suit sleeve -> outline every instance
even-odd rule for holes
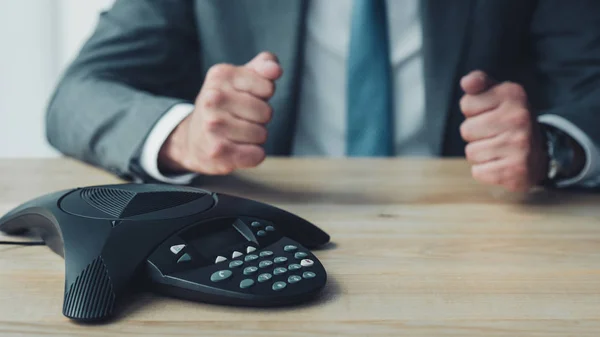
[[[558,116],[574,126],[573,130],[580,131],[587,139],[586,144],[580,144],[585,148],[596,151],[600,146],[600,14],[600,0],[575,0],[571,1],[555,0],[539,0],[532,19],[531,35],[538,82],[541,87],[539,92],[541,104],[538,108],[542,119],[558,119],[550,116]],[[592,160],[590,151],[586,151],[588,157],[586,159],[588,176],[583,180],[597,181],[598,171],[593,176],[589,175]]]
[[[66,155],[105,169],[126,179],[133,176],[131,163],[138,155],[146,137],[162,115],[177,104],[193,102],[202,82],[201,70],[194,15],[193,1],[145,0],[117,0],[111,9],[101,14],[96,29],[62,77],[49,103],[46,116],[46,134],[50,144]]]

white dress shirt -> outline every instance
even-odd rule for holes
[[[340,157],[344,156],[346,134],[346,97],[345,93],[347,52],[350,36],[351,15],[353,0],[312,0],[308,10],[304,60],[296,129],[291,153],[296,156],[317,156]],[[424,105],[425,99],[423,68],[421,23],[418,11],[420,0],[388,1],[387,6],[394,99],[395,127],[395,153],[399,156],[434,156],[433,149],[428,147]],[[143,147],[141,158],[141,166],[150,176],[165,183],[186,184],[193,178],[194,174],[166,176],[159,172],[157,160],[161,146],[172,131],[193,109],[193,105],[183,104],[174,107],[166,113],[151,131]],[[600,183],[600,151],[582,131],[570,122],[557,115],[540,116],[540,122],[560,128],[582,145],[586,155],[586,163],[583,170],[577,177],[561,182],[558,186],[579,185],[594,185]]]

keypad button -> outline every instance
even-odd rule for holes
[[[263,273],[258,276],[258,282],[262,282],[260,283],[270,280],[272,278],[272,274],[268,273]]]
[[[271,251],[263,251],[259,253],[260,257],[265,257],[273,255],[273,252]]]
[[[297,247],[293,245],[287,245],[284,247],[284,251],[289,252],[291,252],[297,250]]]
[[[315,277],[317,275],[313,272],[307,271],[308,272],[304,272],[302,276],[305,279],[310,279]]]
[[[216,272],[211,275],[210,280],[213,282],[217,282],[225,280],[231,277],[233,273],[229,270],[221,270]]]
[[[297,264],[292,264],[288,266],[288,269],[291,271],[301,269],[301,265]]]
[[[253,252],[257,249],[256,248],[252,246],[248,246],[246,252],[248,254]]]
[[[287,258],[285,257],[276,257],[274,260],[275,263],[282,263],[287,261]]]
[[[257,233],[257,234],[259,237],[263,237],[267,235],[267,232],[263,230],[259,230]]]
[[[186,253],[180,257],[177,261],[177,263],[180,263],[187,262],[192,260],[191,256],[188,254]]]
[[[241,256],[244,254],[240,253],[242,252],[234,251],[232,255],[232,258],[236,258]]]
[[[227,260],[227,258],[222,256],[218,256],[215,260],[215,263],[219,263]]]
[[[259,263],[259,267],[262,268],[266,268],[274,264],[273,263],[273,262],[269,260],[264,260]]]
[[[257,227],[261,227],[262,225],[261,223],[257,221],[253,221],[251,224],[251,226],[257,228]]]
[[[313,265],[315,263],[312,260],[308,259],[303,259],[303,261],[302,259],[300,263],[301,265],[301,266],[305,267],[309,267]]]
[[[285,282],[279,281],[280,282],[276,282],[272,285],[272,289],[275,291],[279,291],[284,289],[287,285]]]
[[[243,270],[243,274],[245,275],[249,275],[255,273],[258,269],[258,268],[254,266],[249,266],[251,267],[247,267]]]
[[[271,232],[275,231],[275,228],[272,226],[269,226],[265,227],[265,230],[269,232]]]
[[[244,263],[240,260],[234,260],[229,263],[229,268],[233,268],[241,266]]]
[[[288,277],[288,283],[292,284],[295,283],[296,283],[302,280],[302,277],[301,277],[297,275],[292,275]]]
[[[283,274],[287,272],[287,269],[286,268],[278,267],[279,268],[275,268],[273,272],[274,275],[278,275]]]
[[[170,247],[170,251],[174,254],[177,254],[187,245],[183,244],[177,244],[179,245],[174,245]]]
[[[255,284],[254,280],[250,279],[245,279],[240,282],[240,288],[244,289],[247,288],[248,288]]]
[[[303,252],[296,252],[294,256],[297,259],[302,259],[306,257],[307,257],[307,253]]]
[[[245,262],[252,261],[258,259],[258,256],[253,254],[249,255],[247,255],[244,260],[247,261]]]

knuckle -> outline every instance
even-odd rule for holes
[[[514,135],[511,140],[512,144],[517,148],[521,150],[529,149],[531,141],[531,138],[528,132],[519,132]]]
[[[463,113],[468,113],[469,100],[469,96],[467,95],[463,95],[460,100],[459,103],[460,108]]]
[[[266,123],[270,122],[273,116],[273,109],[271,105],[270,104],[266,104],[266,106],[263,110],[263,122]]]
[[[479,181],[482,181],[484,177],[484,173],[482,169],[480,167],[476,166],[472,166],[471,171],[473,178]]]
[[[268,60],[277,61],[277,57],[272,53],[267,51],[262,51],[264,52],[259,53],[258,57],[262,59]]]
[[[217,169],[217,173],[221,175],[225,175],[229,174],[233,172],[235,168],[234,167],[231,163],[228,162],[220,164]]]
[[[465,156],[468,162],[473,162],[475,161],[475,149],[473,145],[474,144],[467,144],[465,148]]]
[[[470,131],[467,122],[463,122],[460,127],[460,133],[462,138],[466,141],[470,141],[471,132]]]
[[[520,85],[516,83],[512,82],[504,82],[504,83],[500,85],[498,89],[499,91],[504,97],[509,98],[512,100],[517,100],[519,101],[526,100],[526,93],[523,87]]]
[[[265,85],[264,91],[265,89],[265,95],[270,97],[274,95],[275,91],[275,86],[274,82],[270,81],[268,81]]]
[[[205,121],[206,130],[209,132],[214,132],[219,131],[226,126],[226,122],[223,117],[217,116],[212,116],[208,118]]]
[[[217,64],[210,67],[207,73],[207,79],[216,80],[223,80],[229,78],[233,72],[234,68],[232,65],[221,63],[222,64]]]
[[[218,159],[222,157],[225,153],[227,148],[227,145],[223,142],[217,142],[211,147],[210,148],[208,152],[208,157],[211,159]]]
[[[514,126],[522,128],[524,127],[528,127],[530,123],[530,117],[528,109],[518,108],[511,111],[509,119],[510,124]]]
[[[250,160],[252,165],[255,166],[259,164],[266,158],[266,154],[264,150],[265,149],[260,148],[256,150],[254,154],[251,158],[251,160]]]
[[[216,89],[206,89],[203,96],[204,96],[201,102],[202,107],[203,107],[207,109],[211,109],[217,107],[222,104],[225,99],[225,94],[223,91]]]
[[[268,137],[268,133],[267,129],[263,127],[259,127],[256,133],[257,137],[257,141],[260,143],[264,143],[266,142]]]

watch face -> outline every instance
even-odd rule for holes
[[[558,174],[560,170],[560,166],[559,162],[555,159],[551,158],[553,159],[550,159],[548,171],[548,179],[555,179]]]

